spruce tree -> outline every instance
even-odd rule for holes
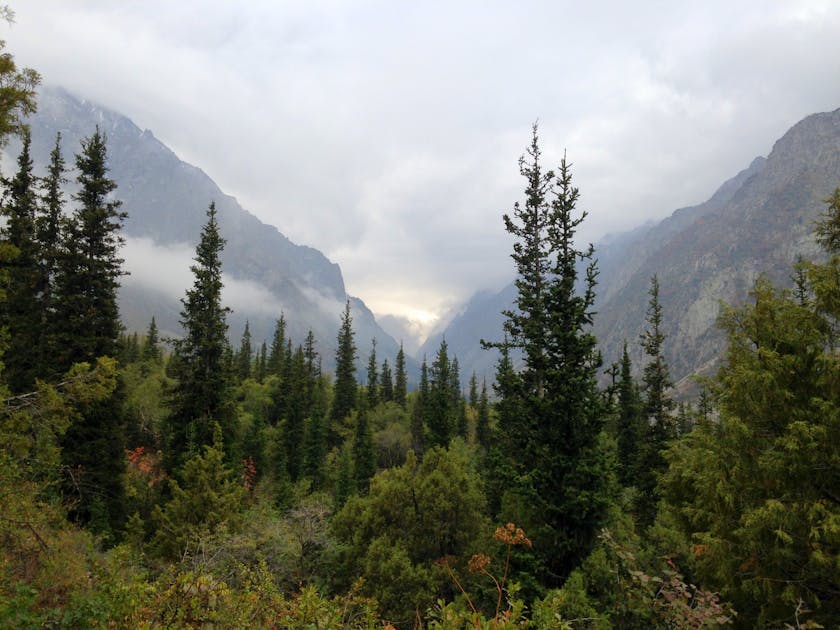
[[[612,500],[613,473],[602,435],[603,401],[595,381],[601,360],[591,331],[597,271],[592,258],[593,248],[576,249],[573,237],[587,213],[575,214],[579,193],[572,183],[571,169],[564,156],[556,173],[542,170],[536,124],[526,156],[520,160],[520,171],[527,181],[525,204],[515,204],[513,216],[504,215],[505,227],[516,239],[512,256],[517,266],[515,309],[507,311],[504,329],[508,340],[496,345],[506,352],[512,347],[521,350],[525,365],[519,372],[512,371],[509,357],[502,356],[507,365],[497,382],[500,397],[500,434],[504,436],[501,472],[507,478],[510,512],[504,516],[522,524],[532,535],[540,562],[533,570],[546,586],[558,586],[590,551]],[[579,264],[586,264],[583,278],[579,278]]]
[[[101,356],[116,356],[121,328],[117,298],[123,260],[117,254],[124,240],[119,231],[128,213],[120,211],[121,202],[112,196],[117,184],[108,177],[106,138],[98,128],[91,137],[82,141],[82,152],[76,156],[78,191],[73,197],[79,205],[65,227],[63,248],[56,285],[56,316],[57,332],[56,347],[59,370],[64,371],[74,363],[82,361],[90,362]]]
[[[432,445],[446,447],[455,430],[455,407],[453,403],[452,380],[452,367],[448,355],[448,346],[443,338],[429,372],[429,395],[425,410],[425,417],[429,432]]]
[[[161,355],[159,334],[154,316],[153,316],[146,333],[143,351],[143,359],[155,361],[160,359]]]
[[[478,399],[477,406],[476,435],[476,441],[486,450],[490,449],[492,437],[490,429],[489,414],[489,403],[487,391],[486,378],[482,383],[481,393]]]
[[[626,485],[630,485],[634,483],[637,470],[636,466],[640,450],[645,433],[645,426],[642,418],[638,387],[632,376],[632,366],[628,351],[627,344],[625,340],[620,365],[619,379],[617,383],[618,406],[617,425],[617,435],[618,475],[621,482]]]
[[[287,387],[286,394],[284,435],[289,475],[292,481],[297,481],[303,473],[304,467],[304,445],[306,417],[309,413],[309,377],[307,373],[305,354],[301,346],[297,346],[292,356],[286,381]]]
[[[40,371],[44,349],[42,345],[43,336],[41,298],[40,291],[43,284],[36,230],[37,184],[30,154],[30,136],[27,130],[22,135],[23,146],[17,160],[18,168],[16,175],[6,182],[6,198],[1,208],[7,224],[2,228],[2,235],[6,243],[15,247],[17,254],[8,266],[8,286],[3,311],[4,319],[8,326],[10,335],[8,351],[5,357],[5,378],[12,392],[20,392],[33,388],[36,376],[44,376]]]
[[[407,388],[407,378],[405,362],[405,356],[402,341],[396,358],[395,369],[394,400],[405,409],[406,404]]]
[[[475,371],[473,371],[469,382],[469,404],[473,409],[477,408],[478,404],[478,386],[477,377]]]
[[[420,383],[414,399],[411,422],[412,448],[419,459],[421,458],[425,449],[425,420],[429,403],[430,393],[426,357],[424,356],[421,366]]]
[[[641,336],[641,344],[649,360],[644,368],[642,384],[643,404],[643,416],[645,423],[644,439],[639,451],[636,477],[639,490],[638,512],[640,522],[644,525],[651,525],[655,516],[657,498],[655,492],[658,476],[666,469],[667,465],[664,455],[669,442],[677,436],[672,415],[675,404],[668,394],[671,384],[662,349],[665,337],[662,327],[662,309],[659,300],[659,280],[655,274],[651,280],[650,299],[647,314],[647,327]]]
[[[367,403],[369,408],[373,410],[379,402],[379,382],[377,361],[376,352],[376,338],[371,340],[371,347],[367,369]]]
[[[253,353],[251,336],[249,323],[246,319],[246,323],[239,349],[236,359],[238,378],[244,380],[251,377],[251,372]]]
[[[364,406],[356,413],[352,450],[355,487],[362,494],[366,494],[371,479],[376,472],[376,453],[373,442],[373,438],[368,416],[369,412]]]
[[[192,456],[201,452],[203,447],[213,444],[213,425],[218,422],[222,430],[224,444],[229,448],[233,437],[233,412],[229,390],[231,377],[227,356],[229,349],[227,338],[228,325],[226,319],[229,309],[222,306],[221,293],[223,285],[221,255],[225,242],[220,233],[216,217],[215,204],[211,202],[196,251],[195,264],[190,268],[194,276],[193,285],[182,300],[181,324],[184,330],[184,337],[174,342],[176,382],[170,393],[170,412],[167,424],[167,451],[171,465],[180,465]]]
[[[350,312],[350,303],[348,299],[343,313],[337,338],[336,361],[336,370],[334,392],[334,397],[331,415],[332,419],[341,422],[349,415],[356,404],[357,384],[355,374],[356,346],[354,340],[354,332],[352,328],[352,318]]]
[[[394,400],[394,389],[392,375],[390,367],[387,358],[382,363],[380,374],[380,388],[382,401],[389,402]]]
[[[56,275],[54,310],[56,339],[54,365],[63,372],[76,362],[93,362],[101,356],[118,357],[121,328],[117,298],[123,260],[117,254],[124,241],[120,231],[127,213],[120,211],[121,202],[112,195],[118,185],[108,176],[106,138],[98,128],[91,137],[82,141],[82,150],[76,157],[78,191],[73,197],[78,204],[72,216],[64,224],[62,248]],[[62,460],[67,470],[78,470],[82,475],[65,481],[65,496],[76,501],[72,516],[108,537],[110,531],[122,526],[123,490],[121,480],[125,465],[125,444],[122,414],[124,391],[119,385],[110,398],[88,406],[70,426],[62,441]]]
[[[264,340],[261,344],[256,363],[255,370],[255,376],[258,382],[262,383],[267,375],[268,356],[267,345]]]
[[[280,317],[276,322],[275,328],[271,344],[267,365],[267,374],[281,376],[285,368],[286,324],[284,314],[281,313]]]

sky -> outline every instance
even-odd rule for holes
[[[201,168],[244,207],[298,243],[316,247],[341,266],[348,292],[362,298],[376,314],[408,318],[420,334],[480,289],[499,289],[514,277],[510,240],[501,221],[525,188],[516,166],[537,120],[546,166],[556,166],[565,152],[581,195],[578,208],[589,213],[578,234],[584,243],[667,216],[676,209],[705,201],[723,181],[771,150],[773,142],[805,115],[840,108],[840,3],[835,0],[655,0],[534,1],[252,0],[248,2],[169,0],[10,0],[16,22],[0,31],[17,63],[39,70],[45,82],[122,113],[153,133],[186,161]]]

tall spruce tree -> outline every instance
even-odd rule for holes
[[[356,404],[357,386],[355,375],[356,348],[354,340],[354,335],[349,299],[343,312],[337,338],[336,361],[336,369],[333,404],[331,414],[333,420],[342,421],[349,415]]]
[[[238,376],[241,381],[251,377],[251,373],[253,353],[251,336],[249,323],[246,319],[246,323],[239,349],[236,359]]]
[[[56,285],[57,358],[60,371],[64,371],[74,363],[82,361],[90,362],[101,356],[117,356],[119,335],[121,330],[117,298],[119,279],[124,273],[118,252],[124,240],[120,232],[127,213],[120,211],[121,202],[112,196],[117,184],[108,176],[106,138],[98,128],[91,137],[82,141],[82,151],[76,157],[78,192],[73,196],[79,205],[65,227],[63,248]]]
[[[425,431],[425,420],[427,413],[427,409],[429,405],[430,393],[427,362],[424,355],[421,366],[420,381],[418,389],[414,398],[414,404],[412,408],[411,426],[412,444],[412,448],[418,458],[423,456],[426,444]]]
[[[675,406],[667,391],[672,387],[662,347],[666,336],[662,330],[662,310],[659,298],[659,286],[658,277],[654,275],[651,280],[649,304],[647,314],[647,327],[641,336],[641,343],[648,360],[644,369],[642,383],[644,430],[643,441],[639,450],[636,477],[639,490],[638,515],[640,522],[644,525],[651,525],[655,516],[657,499],[655,492],[658,477],[666,468],[665,451],[670,441],[677,436],[672,412]]]
[[[380,388],[381,398],[383,402],[389,402],[394,400],[394,389],[392,375],[390,367],[387,358],[382,363],[380,374]]]
[[[626,485],[632,485],[635,481],[636,468],[639,453],[645,433],[638,387],[632,376],[632,364],[629,356],[627,344],[625,340],[619,368],[619,379],[616,386],[617,392],[617,411],[616,432],[619,480]]]
[[[405,409],[406,404],[407,388],[407,376],[405,362],[405,356],[402,341],[396,358],[395,369],[394,400]]]
[[[101,356],[118,357],[121,327],[117,298],[123,260],[117,254],[124,240],[120,232],[127,213],[120,211],[121,202],[112,195],[118,185],[108,176],[106,138],[98,128],[92,136],[81,143],[81,151],[76,157],[78,191],[73,197],[78,204],[72,216],[65,222],[54,295],[55,325],[56,336],[54,364],[61,373],[77,362],[93,362]],[[123,389],[119,385],[112,396],[87,407],[71,425],[62,440],[62,459],[66,470],[81,472],[67,479],[64,488],[66,495],[75,501],[73,516],[107,538],[114,529],[120,527],[123,517],[123,491],[121,480],[124,469]]]
[[[44,349],[41,344],[44,337],[42,325],[41,290],[43,285],[36,228],[37,188],[30,151],[31,139],[27,129],[22,134],[22,148],[17,160],[18,170],[13,178],[5,182],[6,192],[2,212],[7,221],[1,232],[5,242],[15,247],[17,254],[8,265],[8,283],[3,312],[10,334],[8,351],[5,357],[5,378],[12,392],[19,392],[33,388],[36,376],[45,376],[40,371]]]
[[[196,251],[195,262],[190,268],[194,276],[193,285],[182,300],[181,324],[184,329],[184,337],[174,342],[174,374],[176,381],[170,393],[170,412],[167,424],[167,452],[170,458],[170,465],[178,466],[213,443],[213,427],[216,422],[221,427],[226,448],[233,442],[233,412],[229,390],[231,377],[227,356],[229,352],[227,337],[228,325],[226,319],[229,309],[222,306],[221,293],[223,285],[221,255],[225,242],[220,233],[216,217],[215,203],[211,203],[207,213],[207,221],[202,230]]]
[[[504,215],[505,228],[516,238],[512,255],[518,270],[516,308],[506,312],[505,331],[508,340],[496,346],[521,349],[525,366],[515,374],[509,364],[496,387],[503,401],[499,408],[505,463],[502,467],[510,497],[507,516],[530,530],[540,562],[533,569],[546,587],[559,585],[592,547],[605,518],[614,492],[614,470],[602,435],[603,401],[595,382],[601,360],[591,331],[597,272],[590,247],[577,250],[573,238],[586,213],[575,214],[579,193],[572,183],[571,169],[564,156],[556,173],[542,170],[536,124],[526,156],[520,159],[520,171],[527,182],[525,204],[515,204],[512,216]],[[587,264],[579,293],[579,262]]]
[[[448,354],[448,347],[446,342],[443,338],[429,372],[429,395],[425,410],[425,416],[432,445],[446,447],[455,430],[455,408],[453,404],[452,385],[452,368]]]
[[[371,342],[371,347],[367,369],[367,403],[369,408],[372,409],[379,403],[379,384],[378,367],[376,353],[376,340],[374,337]]]
[[[267,364],[267,374],[282,375],[285,368],[286,325],[284,313],[281,313],[280,318],[276,321]]]
[[[159,332],[156,323],[155,317],[153,316],[146,333],[143,349],[143,359],[156,361],[160,359],[161,355]]]

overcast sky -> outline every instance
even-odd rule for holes
[[[477,288],[499,288],[514,276],[501,217],[522,194],[516,161],[528,142],[531,123],[539,118],[545,159],[554,166],[566,149],[581,196],[580,207],[590,212],[580,235],[589,242],[705,200],[721,182],[771,150],[772,142],[806,114],[840,108],[840,4],[837,0],[541,1],[250,0],[246,2],[167,0],[10,0],[17,22],[1,31],[18,63],[38,69],[44,80],[121,112],[152,132],[185,160],[203,169],[243,206],[299,243],[314,246],[341,265],[349,292],[364,299],[373,311],[427,319],[468,298]]]

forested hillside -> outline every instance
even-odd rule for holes
[[[141,334],[125,331],[117,297],[126,272],[121,254],[130,217],[111,161],[107,128],[95,127],[76,148],[53,136],[46,170],[33,165],[34,138],[24,121],[36,105],[37,75],[5,57],[0,69],[0,133],[20,138],[13,172],[5,179],[0,237],[2,340],[0,435],[0,626],[19,628],[559,628],[836,627],[840,622],[840,356],[840,187],[824,195],[815,232],[816,256],[791,266],[792,291],[758,277],[719,318],[726,345],[717,371],[694,401],[676,403],[669,363],[666,288],[656,273],[646,279],[636,298],[645,304],[642,332],[627,339],[606,388],[598,383],[605,366],[596,335],[597,263],[593,249],[575,242],[584,218],[570,162],[563,156],[543,156],[536,124],[519,163],[525,193],[500,220],[511,237],[516,276],[511,307],[484,346],[497,357],[494,386],[466,375],[444,339],[422,363],[418,388],[408,391],[405,352],[359,337],[355,303],[342,298],[329,340],[294,331],[279,311],[266,344],[254,339],[248,326],[230,342],[230,311],[222,298],[229,233],[215,198],[196,199],[203,209],[178,318],[178,338],[164,345],[158,321],[152,316]],[[823,153],[816,152],[795,175],[804,178]]]

